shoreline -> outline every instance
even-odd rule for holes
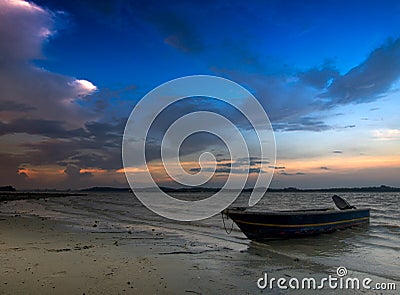
[[[7,294],[45,294],[49,293],[66,294],[121,294],[125,293],[160,294],[200,294],[221,293],[225,290],[232,290],[234,294],[245,293],[256,289],[255,283],[243,281],[239,283],[236,278],[234,283],[227,281],[211,267],[205,258],[211,253],[219,252],[219,249],[206,249],[193,245],[186,245],[184,240],[174,239],[174,248],[164,242],[164,234],[156,231],[105,231],[93,232],[83,231],[63,222],[32,216],[0,216],[0,256],[2,263],[0,293]]]
[[[336,269],[296,257],[285,255],[284,249],[278,253],[270,245],[254,243],[244,239],[234,242],[224,237],[219,237],[191,230],[186,227],[171,227],[167,224],[156,222],[152,224],[145,222],[118,223],[98,214],[95,218],[84,216],[72,220],[62,220],[52,217],[44,217],[21,210],[21,214],[12,214],[13,210],[11,206],[8,214],[0,214],[0,259],[2,266],[0,273],[0,294],[190,294],[257,294],[265,292],[275,294],[287,293],[296,294],[321,294],[320,290],[261,290],[257,288],[256,280],[266,273],[277,278],[282,277],[289,279],[293,277],[300,278],[312,276],[318,279],[334,273]],[[384,278],[351,270],[351,275],[360,278],[368,276],[379,282]],[[22,208],[32,208],[37,201],[17,201]],[[324,289],[323,294],[337,294],[337,290]],[[346,290],[350,294],[358,294],[357,291]],[[363,294],[375,294],[366,290]]]
[[[146,231],[133,229],[126,231],[85,231],[67,223],[36,216],[0,216],[0,259],[2,263],[0,278],[0,293],[5,294],[125,294],[220,294],[226,292],[233,294],[251,294],[259,292],[255,281],[262,273],[256,276],[243,265],[236,265],[235,255],[249,255],[244,251],[233,250],[227,247],[219,248],[212,245],[203,245],[195,241],[189,242],[179,237],[172,237],[153,228]],[[284,275],[288,273],[301,275],[303,272],[298,261],[276,255],[271,252],[268,257],[260,258],[260,263],[265,265],[264,271]]]

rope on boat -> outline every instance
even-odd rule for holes
[[[222,219],[224,227],[225,232],[229,235],[232,231],[233,229],[234,222],[232,220],[232,225],[230,231],[229,229],[229,233],[226,227],[224,216],[224,214],[225,213],[221,212]]]

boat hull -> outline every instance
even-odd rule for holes
[[[228,215],[248,238],[255,241],[262,241],[272,239],[283,239],[307,236],[333,232],[337,230],[369,223],[370,209],[362,209],[340,210],[342,211],[323,209],[325,210],[311,210],[280,212],[253,212],[237,209],[227,209],[224,213]]]

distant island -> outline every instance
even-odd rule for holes
[[[34,190],[25,190],[17,191],[14,187],[9,185],[10,186],[0,186],[0,201],[6,201],[26,199],[35,199],[59,197],[74,196],[85,196],[89,193],[97,193],[101,192],[108,193],[117,193],[132,192],[131,188],[123,187],[125,188],[113,187],[94,187],[77,190],[52,190],[48,189]],[[275,188],[268,188],[267,192],[299,193],[304,192],[327,193],[342,193],[353,192],[357,193],[368,192],[380,193],[395,192],[400,192],[400,188],[396,187],[392,187],[385,185],[370,187],[336,188],[301,189],[294,187],[283,188],[279,189]],[[218,192],[221,188],[197,187],[184,187],[178,188],[160,187],[163,192],[170,193],[213,193]],[[150,192],[155,191],[155,188],[142,188],[141,192]],[[254,188],[247,188],[242,190],[242,192],[252,192]]]
[[[269,188],[268,191],[275,192],[400,192],[400,188],[396,187],[392,187],[385,185],[380,185],[382,186],[368,187],[359,187],[345,188],[347,187],[339,188],[329,188],[307,189],[300,189],[293,187],[278,189]]]
[[[0,186],[0,192],[13,192],[17,190],[13,187],[14,186],[9,185],[7,186]]]
[[[392,187],[385,185],[370,187],[334,188],[328,188],[306,189],[302,189],[294,187],[282,188],[268,188],[267,191],[270,192],[330,192],[334,193],[343,192],[400,192],[400,188],[396,187]],[[177,193],[182,192],[186,193],[191,192],[195,193],[202,192],[217,192],[222,188],[198,187],[184,187],[178,188],[164,187],[160,187],[161,190],[165,192],[172,192]],[[132,190],[129,188],[103,187],[93,187],[79,190],[82,192],[128,192]],[[255,189],[251,188],[247,188],[242,190],[244,192],[251,192]],[[154,191],[154,188],[144,188],[140,191]]]
[[[92,188],[87,188],[79,190],[82,192],[128,192],[132,190],[129,188],[125,188],[107,187],[90,187]]]

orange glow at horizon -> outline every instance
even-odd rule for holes
[[[283,167],[274,171],[278,177],[280,171],[284,171],[287,173],[293,173],[302,172],[307,174],[302,176],[305,177],[315,174],[336,174],[353,172],[359,170],[373,168],[395,168],[400,167],[400,156],[358,156],[354,157],[341,155],[332,157],[312,159],[312,158],[299,160],[297,159],[289,160],[291,159],[281,160],[276,163],[276,167]],[[32,167],[21,167],[18,172],[19,174],[23,173],[32,179],[41,179],[46,182],[53,181],[61,181],[67,177],[64,171],[66,167],[52,166],[36,166]],[[108,170],[96,168],[81,169],[80,173],[90,172],[95,179],[106,179],[112,176],[124,181],[124,172],[137,174],[138,179],[140,179],[140,175],[146,171],[146,167],[129,167],[116,170]],[[167,174],[161,161],[148,163],[148,168],[156,182],[165,183],[170,182],[171,178]],[[200,167],[198,162],[194,161],[188,161],[180,163],[187,172],[191,168]],[[224,173],[215,174],[213,179],[219,179],[228,175]],[[202,163],[203,167],[213,166],[213,163]]]
[[[98,168],[94,169],[82,169],[81,168],[80,173],[85,173],[100,174],[107,173],[108,171],[104,169],[101,169]]]
[[[285,171],[289,170],[293,172],[293,170],[312,173],[312,171],[319,170],[319,173],[321,173],[321,167],[326,167],[330,169],[325,172],[334,171],[351,171],[370,168],[393,168],[400,167],[400,156],[368,156],[346,157],[344,156],[339,158],[335,157],[323,158],[316,159],[296,160],[283,160],[275,166],[285,166]]]
[[[58,169],[54,167],[43,167],[27,168],[25,167],[18,170],[19,174],[23,173],[27,175],[30,178],[40,178],[44,177],[44,178],[48,177],[61,176],[65,174],[63,169]]]

